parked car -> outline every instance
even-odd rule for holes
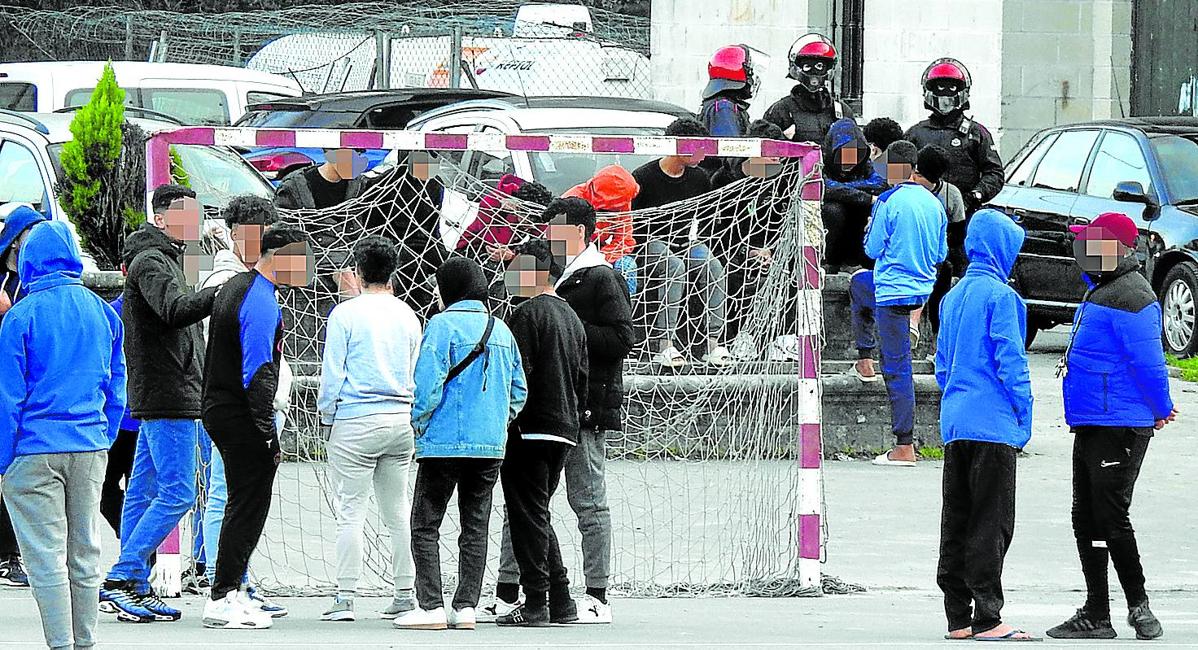
[[[248,105],[303,94],[300,86],[293,80],[279,75],[229,66],[171,63],[155,63],[119,61],[112,63],[118,84],[126,91],[126,104],[167,115],[187,125],[228,125],[242,116]],[[106,62],[75,61],[56,62],[0,63],[0,109],[46,113],[87,104]]]
[[[476,133],[499,133],[505,135],[550,135],[561,134],[596,135],[660,136],[671,122],[680,117],[694,117],[693,113],[677,105],[649,100],[568,96],[564,97],[509,97],[500,99],[465,101],[424,113],[407,126],[412,130],[463,134]],[[442,207],[442,233],[446,246],[453,248],[462,232],[477,215],[478,185],[467,179],[479,179],[493,187],[502,176],[508,173],[544,184],[553,194],[558,195],[591,178],[598,169],[613,163],[631,170],[654,158],[646,155],[508,151],[502,154],[478,151],[443,151],[436,154],[449,165],[439,165],[438,178],[446,188]],[[398,164],[404,152],[391,152],[384,165]]]
[[[1195,325],[1195,299],[1198,294],[1198,117],[1151,117],[1081,123],[1049,128],[1037,133],[1006,166],[1006,186],[991,203],[1020,222],[1028,235],[1010,279],[1029,305],[1028,344],[1039,330],[1070,321],[1087,288],[1073,259],[1070,225],[1085,224],[1103,212],[1124,212],[1137,222],[1142,235],[1137,253],[1144,264],[1143,271],[1157,292],[1163,308],[1163,339],[1167,353],[1186,357],[1198,353],[1198,336]]]
[[[295,129],[404,129],[411,120],[427,111],[465,100],[510,97],[505,93],[464,89],[444,89],[411,88],[392,90],[373,90],[315,95],[267,102],[251,106],[235,126],[245,127]],[[245,155],[252,165],[270,180],[280,180],[289,173],[303,167],[324,162],[323,149],[308,147],[266,147],[249,149]],[[365,152],[368,170],[380,163],[387,154],[387,150],[369,150]]]
[[[73,116],[59,113],[40,114],[0,111],[0,204],[27,203],[52,219],[69,221],[58,200],[56,188],[63,175],[60,159],[64,144],[72,139],[69,127]],[[211,213],[224,206],[230,196],[247,193],[269,198],[273,198],[273,187],[234,151],[226,147],[176,145],[174,148],[194,190],[206,213]],[[160,121],[128,118],[149,133],[177,127],[172,124]],[[92,271],[95,267],[94,262],[85,261]]]

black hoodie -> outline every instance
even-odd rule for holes
[[[194,293],[190,292],[181,264],[181,245],[169,238],[165,232],[147,222],[125,240],[123,259],[127,268],[122,315],[125,331],[125,351],[127,362],[129,404],[134,417],[141,420],[174,419],[199,419],[201,415],[202,365],[204,346],[199,322],[210,315],[218,288],[214,287]]]

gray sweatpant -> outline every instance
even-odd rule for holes
[[[334,505],[337,522],[336,554],[338,591],[345,597],[356,593],[362,567],[364,525],[368,514],[369,498],[373,494],[377,503],[379,517],[388,530],[392,547],[392,570],[396,595],[414,588],[415,571],[411,549],[411,499],[408,479],[414,452],[414,436],[408,413],[375,415],[335,421],[327,445],[328,467],[334,490]]]
[[[687,285],[691,283],[705,305],[704,331],[710,338],[717,338],[723,330],[725,323],[727,284],[724,265],[705,244],[693,244],[683,253],[674,252],[663,241],[646,241],[644,251],[648,281],[644,286],[656,288],[656,297],[660,304],[653,320],[650,336],[651,340],[665,340],[678,345],[677,332],[680,318],[686,306]]]
[[[46,643],[52,649],[89,648],[95,645],[98,616],[98,591],[101,583],[100,558],[100,539],[97,523],[101,490],[107,463],[107,451],[17,456],[4,477],[3,492],[27,569],[33,595],[39,607]]]
[[[579,444],[568,452],[565,467],[565,477],[567,500],[578,519],[583,557],[583,570],[586,588],[605,589],[609,586],[612,532],[610,511],[606,499],[605,464],[605,432],[583,429],[580,433]],[[508,522],[505,514],[501,542],[498,582],[519,584],[520,572],[512,547]]]

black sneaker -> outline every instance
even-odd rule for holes
[[[1057,639],[1113,639],[1117,637],[1117,632],[1113,629],[1109,615],[1100,618],[1091,614],[1083,608],[1078,610],[1076,614],[1061,624],[1048,630],[1045,635]]]
[[[20,556],[12,556],[0,561],[0,585],[15,587],[28,587],[29,585],[27,574],[23,566],[22,561]]]
[[[530,607],[525,603],[507,614],[497,617],[495,621],[497,626],[544,627],[551,625],[549,609],[544,606],[537,608]]]
[[[573,599],[567,599],[560,603],[550,602],[549,609],[551,622],[555,624],[564,624],[576,622],[579,619],[577,605]]]
[[[1136,639],[1141,640],[1152,640],[1163,636],[1163,629],[1160,623],[1149,608],[1148,600],[1130,609],[1127,622],[1136,632]]]

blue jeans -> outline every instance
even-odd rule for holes
[[[850,301],[851,323],[859,359],[869,358],[877,345],[874,335],[875,318],[881,347],[881,371],[885,382],[892,415],[892,429],[898,445],[913,444],[914,412],[915,400],[910,339],[910,313],[919,306],[920,298],[911,298],[917,304],[881,306],[875,304],[873,271],[863,270],[854,273],[850,280]]]
[[[137,593],[149,593],[149,557],[196,502],[196,446],[202,427],[197,420],[169,419],[142,421],[134,457],[133,469],[129,478],[122,515],[121,554],[107,576],[108,580],[127,581]]]
[[[630,296],[636,293],[637,286],[637,264],[634,255],[626,255],[612,263],[613,268],[621,274],[626,281]]]

